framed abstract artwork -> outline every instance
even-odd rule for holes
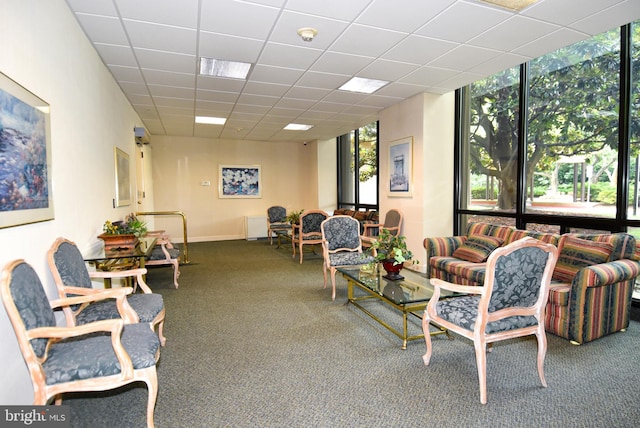
[[[0,228],[10,227],[54,219],[54,211],[51,176],[52,178],[50,119],[49,104],[44,101],[5,75],[0,72]]]
[[[412,149],[413,137],[407,137],[402,139],[391,142],[389,146],[389,196],[394,197],[408,197],[412,196]]]
[[[262,189],[261,174],[261,167],[258,165],[219,165],[219,198],[261,198]]]
[[[122,150],[116,147],[114,151],[115,187],[116,195],[114,206],[117,207],[127,206],[131,204],[131,193],[130,170],[130,166],[129,155]]]

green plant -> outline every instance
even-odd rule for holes
[[[401,235],[392,235],[387,229],[381,228],[380,233],[371,245],[370,250],[375,255],[374,257],[377,262],[381,262],[387,260],[394,260],[394,265],[401,264],[407,261],[411,260],[413,265],[414,264],[418,263],[418,260],[413,260],[413,253],[407,248],[406,237]]]
[[[286,218],[287,221],[291,224],[298,224],[300,220],[300,216],[303,212],[304,210],[302,209],[298,211],[293,211],[288,214]]]
[[[126,217],[124,221],[120,221],[112,222],[108,220],[104,223],[103,228],[104,233],[111,235],[133,234],[139,238],[147,233],[147,228],[146,223],[138,219],[132,212]]]

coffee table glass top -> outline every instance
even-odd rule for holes
[[[383,277],[386,273],[381,267],[378,269],[367,266],[360,267],[346,267],[338,268],[337,271],[343,274],[357,283],[378,294],[386,298],[393,303],[399,305],[403,305],[429,301],[433,295],[434,288],[430,283],[430,279],[424,274],[407,269],[403,269],[400,273],[405,278],[401,280],[392,281]],[[455,294],[445,290],[441,290],[441,297],[453,296]]]

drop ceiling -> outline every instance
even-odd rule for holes
[[[307,141],[332,138],[376,120],[380,111],[419,93],[444,94],[494,73],[640,18],[640,0],[542,0],[518,13],[475,0],[94,0],[66,0],[81,27],[137,112],[151,135],[161,135],[273,141]],[[200,56],[253,63],[247,80],[197,76]],[[390,81],[387,85],[370,95],[336,90],[353,76]],[[195,124],[195,116],[227,117],[225,125]],[[303,27],[313,27],[319,32],[311,42],[304,42],[296,31]],[[289,122],[313,125],[309,131],[282,130]]]

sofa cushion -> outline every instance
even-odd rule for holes
[[[504,240],[499,238],[483,235],[471,235],[462,245],[453,252],[453,257],[463,260],[476,263],[483,263],[495,249],[501,246]]]
[[[552,278],[560,282],[571,283],[574,277],[579,270],[585,267],[607,262],[613,250],[613,246],[609,243],[593,241],[569,236],[563,236],[560,240],[558,248],[559,256]]]
[[[480,222],[473,223],[469,223],[466,235],[470,237],[474,235],[482,235],[491,236],[502,239],[504,243],[507,241],[510,235],[510,234],[516,229],[510,226],[496,225],[488,223]]]
[[[516,229],[512,231],[509,237],[504,244],[506,245],[510,243],[514,242],[525,237],[531,237],[546,243],[550,243],[557,247],[560,235],[552,233],[547,233],[525,230]]]

